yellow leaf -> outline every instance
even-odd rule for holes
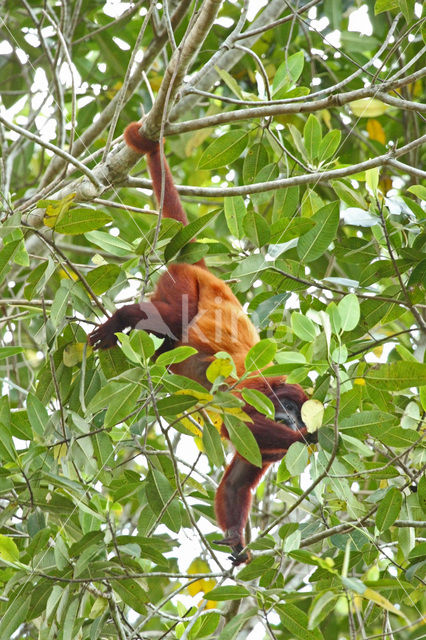
[[[225,409],[225,413],[230,414],[245,422],[253,422],[253,420],[239,407],[229,407]]]
[[[58,274],[61,279],[70,279],[74,281],[78,281],[78,277],[73,271],[69,271],[68,274],[64,269],[60,268],[58,270]]]
[[[303,404],[301,410],[301,415],[302,419],[306,426],[309,433],[312,433],[316,431],[321,427],[323,419],[324,413],[324,406],[319,400],[315,399],[310,399]]]
[[[383,345],[381,345],[373,349],[373,351],[374,355],[378,358],[380,358],[383,352]]]
[[[200,436],[202,432],[202,427],[204,426],[204,422],[200,414],[194,413],[191,420],[186,417],[180,417],[179,421],[188,431],[196,436]],[[195,420],[201,427],[197,427],[194,423]]]
[[[45,207],[44,224],[50,228],[54,228],[57,223],[61,218],[69,209],[75,197],[76,193],[72,193],[67,196],[61,200],[56,201],[52,200],[41,201],[37,204],[41,208]]]
[[[211,590],[216,586],[216,581],[213,579],[207,578],[203,578],[187,586],[188,593],[193,597],[199,593],[205,593]],[[209,565],[203,560],[199,558],[195,558],[188,569],[188,574],[192,575],[197,574],[209,573],[210,569]]]
[[[207,414],[209,418],[210,421],[216,429],[220,432],[223,423],[223,419],[221,415],[219,413],[212,411],[207,410]]]
[[[62,443],[64,444],[54,446],[53,449],[53,454],[55,459],[59,462],[60,462],[62,458],[66,456],[67,452],[67,447],[65,443]]]
[[[329,110],[327,109],[325,109],[321,111],[320,114],[325,124],[330,131],[332,128],[331,118],[331,114]]]
[[[354,380],[354,384],[361,386],[365,386],[366,384],[365,378],[355,378]]]
[[[367,587],[362,595],[369,600],[373,602],[382,608],[395,614],[401,617],[406,620],[405,615],[399,610],[388,600],[380,594],[374,590]]]
[[[378,120],[374,119],[369,119],[366,126],[370,139],[377,141],[384,145],[385,145],[386,141],[386,136],[383,128],[381,124]]]
[[[174,393],[176,394],[174,395],[188,395],[196,398],[201,402],[205,403],[209,402],[213,399],[212,395],[206,392],[204,393],[196,390],[190,389],[180,389]]]
[[[366,98],[350,102],[349,105],[353,113],[357,117],[366,117],[370,118],[377,117],[384,114],[389,108],[386,104],[377,99],[373,98]]]
[[[391,180],[389,176],[385,175],[382,175],[379,181],[379,186],[381,191],[385,196],[389,190],[393,188],[392,180]]]
[[[216,358],[208,367],[206,371],[206,376],[209,382],[213,383],[218,377],[222,376],[223,378],[227,378],[232,372],[234,367],[232,362],[230,359],[220,358]]]
[[[115,96],[122,86],[122,82],[121,81],[117,81],[106,93],[106,97],[110,100],[112,100]]]
[[[84,342],[77,342],[79,343],[70,344],[66,346],[63,352],[63,362],[66,367],[71,367],[83,361],[83,355],[85,347],[87,348],[86,356],[89,356],[92,351],[92,347]]]

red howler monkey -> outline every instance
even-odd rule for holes
[[[172,366],[172,371],[195,380],[208,387],[205,371],[218,351],[226,351],[232,357],[239,377],[245,372],[245,359],[247,352],[260,340],[257,331],[243,311],[242,306],[227,285],[207,270],[203,259],[195,264],[172,264],[160,278],[150,301],[127,305],[117,310],[109,319],[90,334],[89,341],[94,348],[110,348],[116,343],[115,333],[129,327],[143,329],[165,339],[161,351],[185,344],[197,348],[197,353],[183,362]],[[216,494],[215,508],[218,523],[226,537],[216,543],[231,547],[234,566],[250,561],[249,554],[241,552],[245,545],[244,531],[251,505],[251,491],[258,483],[270,464],[281,459],[293,442],[316,442],[316,434],[308,434],[300,414],[301,406],[308,399],[300,385],[285,384],[285,377],[280,376],[266,380],[259,377],[248,379],[236,386],[236,391],[249,387],[260,390],[272,400],[276,410],[275,421],[270,420],[248,405],[243,408],[254,422],[248,424],[257,442],[262,455],[262,468],[256,467],[236,453],[226,470]],[[166,159],[161,157],[159,143],[145,138],[139,134],[140,123],[130,123],[124,133],[125,142],[137,153],[146,155],[156,200],[163,203],[162,216],[176,219],[186,225],[187,220]],[[222,426],[222,435],[229,439],[227,429]],[[162,196],[162,175],[164,180],[164,187]]]

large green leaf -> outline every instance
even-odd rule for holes
[[[58,233],[69,235],[74,235],[86,233],[105,226],[107,224],[112,221],[111,216],[97,209],[83,208],[77,209],[69,209],[66,214],[60,217],[54,227]]]
[[[253,434],[247,425],[239,419],[229,413],[225,413],[224,418],[225,424],[229,434],[230,439],[240,455],[255,466],[260,467],[262,466],[262,457],[257,443]]]
[[[312,216],[312,220],[316,223],[315,227],[299,238],[298,245],[298,254],[302,262],[308,263],[320,258],[335,239],[339,223],[339,202],[335,201],[326,205],[320,209]]]
[[[216,210],[205,215],[195,220],[184,227],[171,239],[164,252],[164,259],[168,262],[174,258],[184,246],[200,233],[219,212]]]
[[[367,380],[368,384],[374,387],[391,391],[401,390],[411,387],[419,387],[426,384],[426,364],[418,362],[406,361],[401,361],[403,360],[388,364],[383,364],[373,368],[368,371]]]
[[[248,133],[244,130],[233,130],[224,134],[212,142],[203,153],[198,164],[198,169],[215,169],[230,164],[241,156],[248,142]]]

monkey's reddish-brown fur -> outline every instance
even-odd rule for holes
[[[203,260],[196,264],[172,264],[160,278],[150,301],[124,306],[88,337],[94,348],[108,348],[115,344],[117,331],[138,326],[161,337],[167,337],[169,349],[184,344],[195,347],[198,353],[181,363],[172,366],[172,370],[208,386],[204,373],[218,351],[225,351],[232,356],[239,377],[245,372],[246,352],[260,340],[256,330],[244,312],[240,303],[226,284],[207,270]],[[252,502],[251,491],[258,483],[270,464],[282,458],[291,444],[297,441],[307,442],[316,440],[315,436],[308,434],[300,417],[295,431],[285,424],[270,420],[248,405],[243,408],[254,422],[248,424],[262,452],[262,468],[257,468],[236,453],[226,471],[216,493],[215,508],[218,524],[225,533],[225,538],[217,543],[232,547],[234,565],[249,561],[249,554],[241,552],[245,545],[244,530]],[[162,215],[181,221],[185,226],[188,222],[166,160],[161,156],[158,142],[146,139],[139,134],[140,123],[131,123],[124,132],[125,141],[135,152],[146,155],[156,200],[162,203]],[[299,385],[286,384],[284,376],[273,378],[250,378],[236,386],[236,394],[244,388],[253,388],[261,391],[271,399],[277,411],[281,410],[283,400],[293,402],[298,412],[307,397]],[[228,431],[223,426],[222,435],[229,439]]]

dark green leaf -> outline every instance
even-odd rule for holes
[[[255,466],[260,467],[262,466],[262,457],[257,443],[253,434],[247,425],[233,415],[225,413],[224,418],[225,424],[229,434],[230,439],[240,455]]]
[[[55,231],[62,234],[73,235],[86,233],[105,226],[107,224],[112,221],[111,216],[97,209],[82,208],[78,209],[70,209],[65,215],[61,216],[55,226]]]
[[[167,263],[174,258],[184,245],[191,241],[192,238],[197,236],[210,222],[218,213],[218,211],[213,211],[195,220],[184,227],[171,239],[164,252],[164,257]]]
[[[376,517],[376,525],[381,532],[387,529],[392,525],[399,515],[402,504],[402,491],[392,486],[381,501],[377,510]]]
[[[240,240],[244,237],[243,221],[246,214],[246,210],[243,198],[240,196],[236,196],[232,197],[228,197],[224,199],[224,210],[227,223],[230,233]]]
[[[215,169],[230,164],[235,160],[239,158],[247,145],[248,135],[246,131],[242,130],[232,130],[213,141],[203,153],[198,164],[198,169]]]
[[[238,586],[234,585],[227,585],[229,586],[218,587],[206,593],[203,597],[207,600],[220,601],[235,600],[246,597],[250,595],[248,590],[243,587]]]
[[[276,342],[270,339],[261,340],[252,347],[245,358],[246,371],[254,371],[259,370],[270,364],[274,357],[277,349]]]
[[[300,238],[298,244],[298,254],[302,262],[308,263],[320,258],[335,239],[339,223],[339,204],[337,201],[326,205],[320,209],[311,218],[317,225]]]

